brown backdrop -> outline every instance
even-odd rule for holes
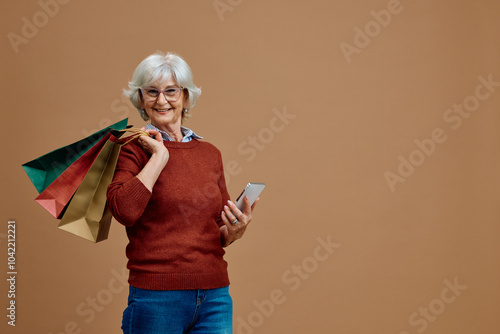
[[[500,333],[499,198],[500,18],[500,2],[492,0],[265,1],[220,0],[198,1],[115,1],[25,0],[4,2],[1,12],[2,38],[1,84],[2,108],[2,228],[0,232],[2,268],[7,279],[7,220],[16,220],[16,327],[7,325],[9,283],[0,284],[2,333],[119,333],[127,295],[124,279],[126,237],[123,228],[114,221],[108,240],[97,245],[57,229],[57,221],[34,202],[37,192],[21,168],[21,164],[127,116],[135,126],[144,123],[121,94],[138,62],[157,50],[177,52],[187,60],[203,93],[187,125],[221,149],[226,164],[230,194],[235,197],[249,180],[268,183],[245,238],[228,248],[236,333],[340,333],[413,334]]]

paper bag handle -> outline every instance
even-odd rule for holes
[[[149,136],[149,133],[141,129],[131,127],[133,128],[128,128],[121,130],[116,130],[114,131],[121,132],[130,132],[133,134],[129,136],[122,139],[123,138],[121,138],[117,140],[117,144],[119,144],[122,146],[127,144],[131,141],[143,135],[148,136]]]

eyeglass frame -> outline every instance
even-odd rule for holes
[[[143,101],[150,102],[156,102],[162,93],[166,101],[171,102],[177,102],[179,99],[182,93],[186,88],[181,86],[180,87],[174,86],[176,87],[169,87],[163,90],[153,87],[150,86],[146,87],[140,87],[138,90],[140,91]],[[180,91],[179,96],[174,100],[169,100],[166,94],[166,91],[170,89],[179,89]],[[157,97],[156,98],[148,99],[145,98],[145,94],[146,96],[148,95],[143,92],[143,89],[153,89],[158,91],[159,93]]]

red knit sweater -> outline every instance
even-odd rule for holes
[[[221,242],[219,226],[223,225],[220,215],[224,205],[229,198],[224,177],[221,155],[218,149],[211,144],[193,139],[189,142],[163,141],[169,152],[169,160],[154,186],[152,193],[135,177],[143,168],[149,159],[149,155],[141,147],[136,140],[122,147],[113,180],[107,191],[108,206],[116,219],[126,227],[129,243],[126,249],[129,271],[129,284],[135,287],[153,290],[209,289],[227,286],[229,282],[227,271],[227,264],[223,258],[224,252]]]

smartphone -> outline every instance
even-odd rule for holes
[[[242,192],[238,197],[236,200],[235,204],[238,208],[239,210],[243,212],[244,208],[244,197],[247,196],[249,197],[250,203],[252,205],[262,192],[265,188],[265,184],[263,183],[258,183],[250,182],[252,183],[248,183]]]

